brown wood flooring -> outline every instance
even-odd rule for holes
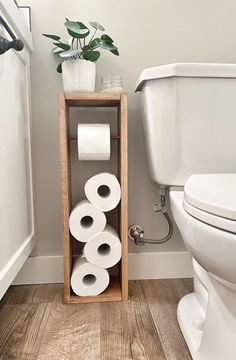
[[[169,279],[167,280],[146,280],[129,282],[129,300],[124,302],[77,304],[65,305],[62,301],[63,286],[59,284],[16,286],[11,286],[0,303],[0,360],[9,360],[13,359],[22,360],[142,360],[191,360],[190,355],[177,323],[176,314],[176,309],[179,299],[186,294],[192,291],[192,279]]]

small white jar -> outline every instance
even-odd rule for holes
[[[101,92],[121,92],[123,91],[122,84],[122,77],[118,75],[114,75],[110,76],[107,76],[102,78],[101,81]]]

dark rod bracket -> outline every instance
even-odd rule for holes
[[[3,25],[3,26],[11,37],[12,39],[12,41],[10,41],[1,36],[0,37],[0,55],[4,54],[7,51],[12,48],[17,51],[21,51],[24,47],[24,43],[19,39],[16,38],[16,37],[6,22],[2,17],[0,14],[0,24]]]

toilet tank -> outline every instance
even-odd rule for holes
[[[236,173],[236,65],[230,64],[170,64],[147,69],[142,72],[137,82],[136,91],[140,91],[144,126],[148,155],[149,165],[151,172],[152,179],[162,185],[177,186],[182,186],[191,174],[202,173]]]

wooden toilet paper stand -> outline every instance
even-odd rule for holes
[[[60,93],[59,98],[60,143],[60,158],[61,180],[62,215],[63,233],[64,257],[64,303],[94,302],[119,301],[128,299],[128,270],[127,266],[128,254],[128,240],[127,236],[128,220],[128,199],[127,190],[128,186],[127,171],[127,94],[123,93]],[[69,110],[70,107],[112,107],[117,109],[118,134],[113,135],[110,139],[118,141],[118,177],[121,188],[121,200],[119,206],[119,234],[122,246],[122,255],[119,266],[119,275],[111,278],[109,286],[103,293],[97,296],[89,296],[83,297],[75,295],[71,289],[70,282],[73,260],[73,248],[72,243],[73,239],[69,229],[69,217],[71,210],[71,175],[70,140],[75,140],[76,136],[69,135],[69,123],[70,119]]]

